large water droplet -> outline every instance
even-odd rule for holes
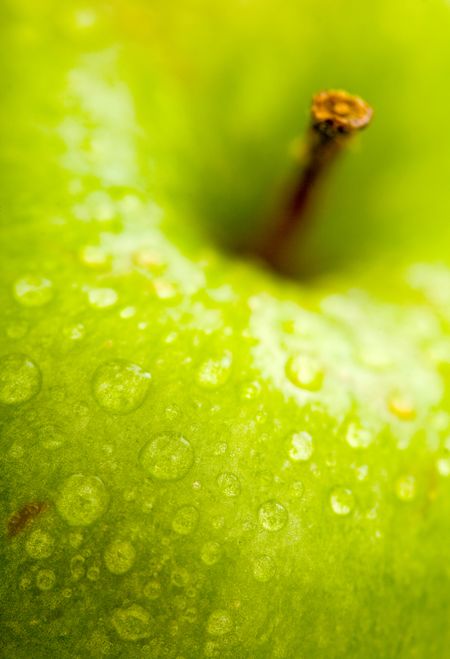
[[[237,476],[232,473],[225,472],[220,474],[217,478],[217,482],[219,489],[224,496],[231,497],[235,497],[239,495],[241,491],[241,487],[240,482]]]
[[[208,359],[201,365],[197,373],[197,382],[202,388],[209,389],[215,389],[220,387],[225,384],[231,374],[232,360],[231,353],[227,352],[219,359]]]
[[[197,525],[199,517],[198,511],[195,507],[187,505],[178,509],[172,522],[172,527],[175,532],[181,535],[187,535],[193,532]]]
[[[118,634],[124,640],[136,641],[140,639],[148,638],[151,634],[150,615],[141,605],[133,604],[128,607],[115,609],[112,616],[112,623]]]
[[[324,374],[322,369],[317,360],[310,356],[306,355],[296,355],[287,360],[285,368],[286,375],[292,384],[296,387],[310,391],[316,391],[320,389],[322,385]]]
[[[67,479],[63,484],[58,496],[56,503],[57,508],[62,517],[72,526],[86,526],[92,524],[105,512],[109,502],[109,496],[103,483],[98,477],[79,474],[74,474]]]
[[[151,375],[138,365],[124,360],[115,360],[100,365],[94,373],[92,385],[94,394],[97,401],[104,409],[113,414],[127,414],[135,410],[143,404],[148,392]]]
[[[233,628],[233,622],[231,616],[228,611],[224,610],[216,610],[209,616],[207,624],[207,631],[210,635],[215,636],[222,636],[231,632]]]
[[[53,297],[53,286],[51,280],[38,276],[27,276],[16,281],[14,285],[14,295],[17,301],[22,305],[28,307],[37,307],[45,305],[50,302]]]
[[[289,450],[289,457],[295,461],[308,461],[312,455],[313,451],[313,441],[311,435],[305,431],[293,434],[291,440],[291,447]]]
[[[351,490],[347,488],[343,487],[335,487],[331,493],[330,497],[330,501],[331,507],[334,513],[341,516],[346,516],[350,514],[353,510],[354,506],[354,496]]]
[[[48,558],[53,552],[55,543],[53,538],[45,531],[38,529],[31,533],[26,542],[26,551],[31,558],[40,559]]]
[[[285,507],[280,503],[274,500],[270,500],[262,504],[259,509],[258,515],[261,526],[265,529],[272,532],[281,530],[287,524],[288,518],[288,513]]]
[[[254,578],[258,581],[262,583],[267,582],[272,579],[274,575],[276,570],[274,561],[270,556],[262,554],[255,557],[252,563],[252,570]]]
[[[181,435],[167,432],[157,436],[145,445],[140,454],[140,462],[145,471],[158,480],[166,481],[182,479],[193,465],[194,453],[190,442]]]
[[[105,549],[104,557],[105,565],[110,572],[117,575],[121,575],[130,570],[134,563],[136,556],[136,552],[134,547],[129,541],[123,540],[115,540]]]
[[[17,353],[13,353],[0,358],[0,403],[8,405],[16,405],[28,401],[40,391],[41,385],[41,374],[37,365],[28,356]]]

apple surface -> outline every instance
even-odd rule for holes
[[[91,658],[444,659],[450,649],[450,332],[448,71],[450,8],[447,2],[384,0],[367,5],[319,0],[290,1],[277,8],[267,1],[58,3],[51,0],[7,0],[1,8],[2,85],[1,122],[0,397],[2,658]],[[361,140],[355,140],[330,179],[311,229],[298,246],[299,279],[286,280],[254,260],[234,257],[230,248],[255,236],[299,156],[312,92],[338,86],[363,94],[375,106],[375,123]]]

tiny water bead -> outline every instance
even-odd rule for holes
[[[39,368],[28,356],[18,353],[13,353],[0,358],[0,403],[7,405],[17,405],[29,401],[40,391],[42,379]]]
[[[372,443],[373,439],[373,435],[371,431],[354,423],[350,423],[347,429],[346,436],[346,440],[349,445],[353,448],[360,449],[366,448]]]
[[[151,635],[151,621],[149,612],[141,606],[136,604],[133,604],[127,607],[115,609],[112,615],[112,623],[119,636],[124,640],[135,641],[142,639],[147,638]]]
[[[101,309],[108,308],[113,306],[117,303],[118,299],[118,294],[114,289],[110,288],[93,288],[88,291],[88,300],[90,305],[95,308]]]
[[[442,457],[438,459],[436,463],[436,467],[438,472],[441,476],[446,477],[450,476],[450,457]]]
[[[412,421],[416,416],[416,410],[413,401],[406,394],[394,393],[389,398],[387,402],[389,411],[401,421]]]
[[[280,530],[286,526],[288,519],[288,513],[285,507],[280,503],[274,500],[270,500],[260,505],[258,512],[258,516],[261,526],[266,530],[273,532]]]
[[[255,557],[252,563],[252,572],[254,577],[256,581],[263,583],[267,582],[271,580],[275,574],[276,569],[274,561],[271,557],[267,555],[262,554]]]
[[[92,386],[95,398],[101,407],[112,414],[127,414],[139,408],[143,403],[148,393],[151,378],[151,374],[138,365],[124,360],[115,360],[101,364],[94,373]]]
[[[53,284],[49,279],[38,276],[26,276],[16,281],[13,287],[14,297],[20,304],[26,307],[39,307],[47,304],[53,299]]]
[[[332,490],[330,497],[330,504],[332,509],[334,513],[340,516],[347,516],[353,511],[355,503],[354,496],[352,492],[349,488],[341,487],[337,487]]]
[[[217,484],[221,492],[224,496],[232,498],[236,497],[240,494],[241,490],[241,485],[239,480],[237,476],[232,473],[225,472],[220,474],[217,478]]]
[[[224,385],[230,377],[232,365],[232,358],[231,354],[227,352],[219,359],[209,359],[202,363],[197,373],[197,382],[203,389],[215,389]]]
[[[185,587],[190,583],[191,577],[187,569],[182,567],[177,567],[172,571],[171,576],[171,583],[175,586],[181,588]]]
[[[213,612],[212,612],[208,619],[207,624],[207,631],[210,635],[215,636],[222,636],[231,632],[233,628],[233,622],[232,618],[230,614],[227,610],[219,609]]]
[[[291,446],[289,450],[289,456],[291,460],[298,461],[307,461],[311,458],[313,451],[313,441],[311,435],[305,431],[293,434],[291,438]]]
[[[51,590],[54,586],[56,582],[56,576],[53,570],[48,569],[44,569],[37,572],[36,578],[36,585],[40,591],[46,591]]]
[[[193,506],[186,505],[178,509],[172,522],[172,529],[177,533],[181,535],[187,535],[193,532],[198,524],[199,516],[198,510]]]
[[[211,566],[215,564],[219,561],[221,557],[222,551],[221,547],[219,543],[213,541],[209,541],[204,544],[201,549],[200,555],[201,559],[206,565]]]
[[[194,452],[190,442],[180,434],[167,432],[158,435],[145,445],[140,454],[140,464],[148,474],[161,481],[173,481],[178,480],[184,477],[192,466],[194,459]]]
[[[6,335],[9,339],[16,340],[23,338],[27,333],[29,329],[29,326],[27,322],[23,320],[17,320],[6,325],[5,330]]]
[[[55,541],[47,532],[37,529],[31,533],[27,539],[25,547],[28,554],[31,558],[38,559],[44,559],[50,557],[54,550]]]
[[[144,596],[148,599],[153,600],[158,599],[161,595],[161,583],[155,580],[151,580],[144,586],[143,591]]]
[[[291,486],[290,490],[293,497],[297,499],[301,499],[303,497],[304,493],[304,486],[302,482],[300,481],[294,481]]]
[[[415,478],[411,475],[403,475],[398,478],[395,484],[395,491],[397,496],[401,501],[406,502],[412,501],[415,497],[416,491],[416,483]]]
[[[285,372],[287,377],[292,384],[298,388],[310,391],[318,391],[322,386],[324,375],[322,368],[316,359],[308,355],[295,355],[287,360],[285,368]]]
[[[82,340],[85,336],[86,332],[85,326],[81,323],[77,323],[75,324],[66,326],[63,330],[64,336],[72,341],[78,341]]]
[[[98,477],[79,474],[74,474],[65,480],[61,488],[56,501],[56,505],[60,514],[67,523],[73,526],[87,526],[95,522],[98,518],[102,516],[106,510],[109,502],[109,495],[102,481]]]
[[[134,563],[136,558],[136,552],[134,546],[129,541],[123,540],[114,540],[106,549],[104,555],[104,561],[107,568],[112,574],[119,575],[124,574],[130,570]]]

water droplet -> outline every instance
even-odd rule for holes
[[[109,254],[102,248],[98,246],[86,246],[81,250],[80,257],[82,262],[87,266],[93,268],[104,268],[110,264],[111,258]]]
[[[199,517],[199,513],[195,507],[187,505],[178,509],[172,522],[172,527],[175,532],[181,535],[187,535],[193,532],[197,525]]]
[[[156,295],[158,299],[163,300],[171,300],[176,297],[178,292],[175,284],[169,281],[162,279],[155,279],[153,282],[153,287]]]
[[[25,548],[30,557],[36,559],[41,559],[48,558],[53,552],[55,543],[53,538],[45,531],[38,529],[31,533],[26,542]]]
[[[55,450],[60,448],[66,443],[66,438],[61,431],[57,428],[51,425],[44,425],[39,431],[39,438],[41,442],[42,447],[48,450]]]
[[[76,555],[71,559],[70,564],[70,568],[72,579],[79,580],[84,577],[85,573],[85,558],[81,555]]]
[[[27,334],[29,327],[27,322],[19,320],[10,323],[6,326],[5,330],[7,337],[13,340],[17,340],[23,338]]]
[[[360,449],[367,448],[371,444],[373,440],[373,436],[372,432],[367,429],[362,427],[355,423],[350,423],[347,430],[346,435],[346,440],[349,445],[353,448]]]
[[[154,600],[159,598],[161,594],[161,584],[155,580],[151,580],[144,586],[143,593],[145,597],[149,599]]]
[[[235,474],[231,473],[224,472],[217,477],[217,482],[219,489],[224,496],[231,497],[235,497],[239,495],[241,491],[241,487],[240,482],[238,478]]]
[[[293,497],[300,499],[303,497],[304,493],[304,486],[302,482],[300,481],[296,481],[292,483],[291,488],[291,492]]]
[[[100,571],[99,567],[93,566],[87,570],[87,575],[86,573],[87,578],[91,581],[96,581],[99,579],[100,575]]]
[[[286,526],[288,519],[288,514],[286,508],[280,503],[274,500],[270,500],[262,504],[259,509],[258,514],[259,520],[262,527],[267,530],[273,532],[281,530],[282,528]]]
[[[291,447],[289,451],[289,457],[295,461],[308,461],[312,455],[313,451],[313,441],[311,436],[308,432],[302,431],[301,432],[293,434],[291,438]]]
[[[334,513],[341,516],[347,516],[353,511],[355,502],[354,501],[354,496],[351,490],[347,488],[343,487],[335,487],[331,493],[330,497],[330,501],[331,507]]]
[[[132,318],[136,313],[136,308],[132,306],[127,306],[122,309],[119,314],[121,318],[126,319]]]
[[[190,574],[185,568],[179,567],[172,571],[171,576],[171,583],[178,587],[185,587],[190,581]]]
[[[114,289],[110,288],[93,288],[88,291],[88,297],[89,303],[92,307],[100,309],[112,307],[117,303],[118,299],[118,294]]]
[[[65,481],[59,493],[56,503],[57,508],[61,516],[72,526],[86,526],[91,524],[97,520],[105,512],[109,502],[109,496],[103,483],[98,477],[79,474],[74,474]]]
[[[83,540],[83,535],[80,531],[77,531],[70,533],[68,537],[70,546],[74,548],[77,548],[82,544]]]
[[[220,387],[226,383],[229,378],[231,373],[232,361],[231,353],[226,352],[220,359],[208,359],[201,365],[197,373],[197,383],[203,388],[212,390]]]
[[[122,360],[116,360],[101,364],[94,373],[92,386],[95,398],[102,408],[113,414],[127,414],[137,409],[143,404],[148,392],[151,375],[138,365]]]
[[[112,574],[121,575],[129,571],[135,562],[136,552],[133,546],[129,541],[123,540],[114,540],[106,549],[104,553],[104,560],[107,568]]]
[[[26,402],[36,395],[40,391],[41,385],[41,374],[37,365],[27,356],[19,353],[15,353],[4,356],[0,360],[0,403],[8,405],[15,405]]]
[[[240,396],[242,400],[253,400],[257,398],[260,394],[262,389],[260,384],[257,380],[252,382],[248,382],[243,384],[240,389]]]
[[[388,407],[391,413],[395,415],[399,420],[405,421],[409,421],[414,419],[416,415],[416,411],[413,403],[411,399],[405,395],[399,394],[393,394],[388,400]]]
[[[207,624],[207,631],[210,635],[215,636],[222,636],[231,632],[233,628],[233,622],[231,617],[228,611],[224,610],[216,610],[209,616]]]
[[[13,288],[15,299],[22,305],[28,307],[37,307],[45,305],[49,303],[53,297],[53,284],[49,279],[38,276],[27,276],[16,281]]]
[[[275,564],[273,560],[270,556],[262,554],[258,556],[253,560],[252,567],[253,575],[256,580],[263,583],[267,582],[272,579],[275,574],[276,569]]]
[[[133,261],[138,267],[143,268],[152,272],[155,274],[160,274],[165,269],[167,265],[161,254],[154,250],[147,248],[143,248],[133,254]]]
[[[318,362],[313,357],[306,355],[298,355],[288,359],[285,368],[286,375],[292,384],[296,387],[310,391],[316,391],[321,388],[324,376],[323,371]]]
[[[181,435],[174,433],[162,433],[145,445],[140,454],[140,462],[145,471],[158,480],[178,480],[185,476],[193,464],[194,456],[193,450],[190,442]]]
[[[411,501],[414,499],[416,492],[416,485],[415,478],[411,475],[405,475],[398,478],[395,485],[395,490],[398,498],[402,501],[406,502]]]
[[[78,341],[82,340],[85,336],[86,331],[84,326],[81,322],[76,324],[68,326],[63,329],[64,336],[73,341]]]
[[[215,564],[220,560],[222,552],[221,548],[219,543],[212,541],[205,543],[202,547],[200,552],[201,560],[207,565],[211,566]]]
[[[115,609],[112,616],[112,623],[116,631],[121,638],[125,640],[136,641],[140,639],[148,638],[151,634],[150,615],[141,605],[133,604],[128,607]]]
[[[36,576],[36,584],[39,589],[43,591],[47,591],[52,589],[56,582],[56,578],[55,574],[52,570],[48,569],[43,569],[38,572]]]
[[[437,470],[440,475],[445,477],[450,476],[450,457],[444,457],[438,459],[436,464],[437,468]]]

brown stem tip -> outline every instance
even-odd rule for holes
[[[307,137],[307,154],[305,163],[303,168],[282,204],[268,223],[268,229],[262,240],[253,250],[255,254],[269,264],[271,268],[281,273],[290,274],[296,270],[288,256],[294,239],[300,228],[305,226],[310,218],[310,204],[313,194],[328,168],[352,135],[369,125],[373,114],[372,108],[363,100],[344,91],[331,90],[318,93],[313,98],[311,110],[311,122]]]
[[[359,97],[351,95],[344,91],[339,91],[331,90],[318,93],[313,98],[311,110],[312,122],[312,128],[331,137],[340,134],[350,134],[367,127],[372,118],[373,112],[372,108],[363,100]]]

